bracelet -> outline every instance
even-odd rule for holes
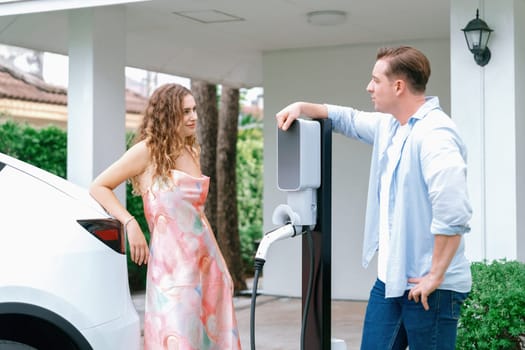
[[[126,229],[128,224],[130,224],[128,223],[135,219],[135,218],[136,217],[132,216],[130,217],[125,221],[124,225],[124,229]]]

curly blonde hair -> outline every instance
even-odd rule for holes
[[[156,89],[150,98],[144,113],[144,116],[135,136],[134,144],[144,140],[149,150],[153,166],[152,173],[153,178],[160,178],[162,182],[169,180],[169,174],[170,170],[175,169],[175,164],[176,160],[181,154],[184,148],[188,149],[196,159],[198,159],[199,147],[195,135],[187,137],[183,137],[180,131],[182,125],[184,113],[183,108],[183,102],[185,97],[192,94],[190,90],[181,85],[172,83],[163,85]],[[141,192],[139,181],[140,175],[131,178],[134,194],[140,194]]]

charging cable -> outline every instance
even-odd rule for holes
[[[313,279],[314,257],[313,242],[310,230],[304,231],[301,226],[295,226],[290,223],[269,232],[265,235],[260,243],[255,256],[254,267],[254,277],[252,291],[250,314],[250,336],[251,350],[255,350],[255,310],[258,284],[258,280],[266,259],[266,255],[270,246],[276,241],[296,236],[298,234],[307,234],[309,248],[310,250],[310,269],[307,294],[306,299],[306,307],[304,312],[301,330],[301,349],[304,349],[304,341],[306,326],[306,321],[308,313],[308,307],[310,303]]]
[[[296,227],[290,223],[286,224],[265,234],[259,245],[255,256],[254,267],[254,277],[252,291],[250,315],[250,328],[251,350],[255,350],[255,310],[258,280],[266,259],[266,255],[270,246],[276,241],[296,236]]]

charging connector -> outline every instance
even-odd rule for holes
[[[297,233],[296,227],[293,224],[289,223],[287,224],[265,234],[265,235],[261,241],[257,250],[255,257],[256,260],[261,260],[266,261],[266,255],[270,246],[275,242],[282,239],[294,237]]]

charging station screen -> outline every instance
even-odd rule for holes
[[[298,122],[294,122],[287,131],[278,130],[277,140],[278,176],[278,187],[282,190],[297,190],[300,186],[300,128]]]

